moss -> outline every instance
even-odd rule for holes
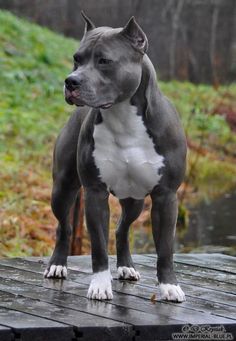
[[[234,162],[230,162],[227,160],[221,160],[216,158],[215,155],[210,154],[210,153],[204,156],[200,155],[196,155],[196,152],[192,151],[188,157],[188,169],[187,178],[189,173],[191,166],[194,162],[194,169],[189,180],[192,188],[195,193],[193,197],[192,203],[197,200],[206,199],[206,200],[214,198],[228,192],[232,191],[236,186],[236,167]],[[197,156],[197,163],[195,161]]]

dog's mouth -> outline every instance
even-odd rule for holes
[[[114,104],[112,103],[105,103],[107,104],[100,105],[99,108],[104,109],[108,109]]]
[[[98,105],[89,103],[81,99],[81,95],[79,90],[71,90],[73,91],[68,90],[65,86],[65,99],[67,103],[71,105],[82,106],[86,105],[92,107],[101,109],[105,109],[103,110],[110,108],[113,104],[114,103],[110,102]]]
[[[65,87],[65,99],[68,104],[73,105],[79,106],[83,106],[86,104],[81,100],[80,96],[80,92],[77,90],[73,90],[71,91]]]

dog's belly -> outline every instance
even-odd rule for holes
[[[116,106],[109,110],[102,110],[103,122],[95,126],[93,137],[94,137],[94,157],[95,163],[99,171],[101,179],[114,194],[120,199],[131,197],[135,199],[143,199],[159,182],[161,178],[160,170],[164,165],[164,157],[158,154],[155,150],[153,142],[147,132],[141,117],[137,115],[137,108],[131,105],[127,102]]]

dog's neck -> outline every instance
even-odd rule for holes
[[[140,83],[138,88],[135,94],[132,96],[131,101],[132,104],[138,107],[138,111],[143,115],[144,115],[147,109],[149,103],[157,102],[162,96],[162,94],[158,86],[157,81],[156,73],[153,65],[147,55],[145,54],[143,58],[142,67],[142,74]]]
[[[137,112],[137,108],[134,104],[133,106],[130,102],[130,99],[126,99],[125,101],[118,103],[114,105],[110,108],[105,110],[101,109],[100,111],[104,122],[109,128],[110,129],[116,133],[122,133],[127,130],[132,130],[132,123],[130,122],[131,114],[136,114]]]

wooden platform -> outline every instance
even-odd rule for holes
[[[72,341],[97,340],[102,341],[125,340],[194,340],[236,340],[236,277],[235,258],[218,254],[177,254],[175,258],[175,266],[179,281],[186,294],[187,301],[181,304],[164,302],[159,301],[159,293],[155,281],[155,269],[156,257],[152,255],[135,255],[133,258],[142,277],[140,281],[136,283],[117,280],[115,269],[115,256],[110,256],[110,263],[114,278],[113,283],[114,299],[110,302],[89,301],[86,297],[87,291],[91,276],[91,265],[90,256],[69,257],[69,273],[67,281],[43,279],[42,274],[48,258],[30,258],[0,259],[0,341],[12,340],[25,341]],[[157,301],[150,300],[155,294]]]

